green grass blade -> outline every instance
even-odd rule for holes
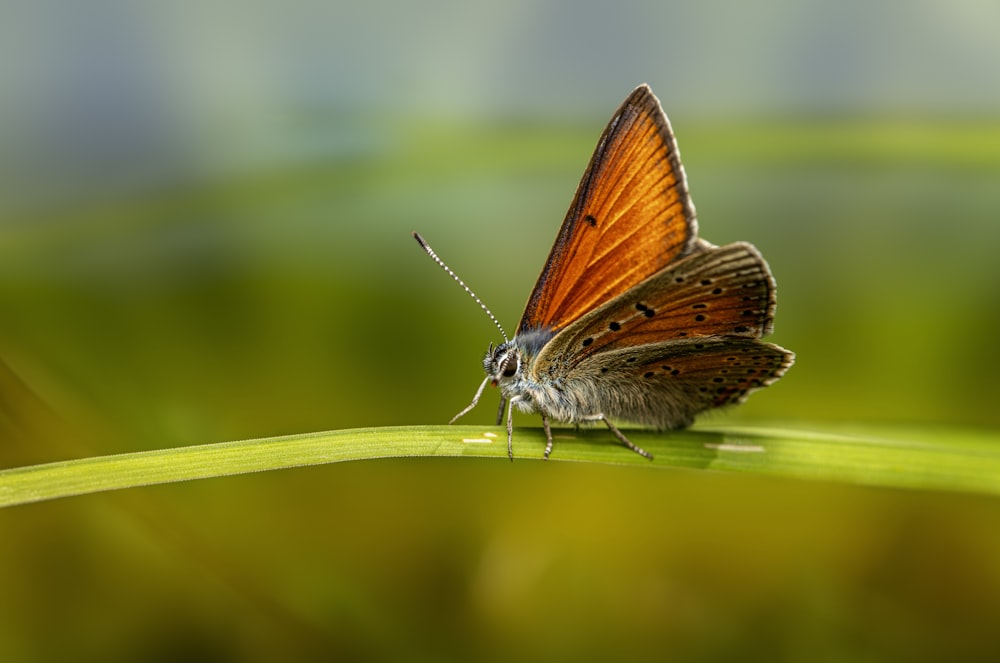
[[[901,488],[1000,494],[1000,445],[996,436],[965,431],[892,431],[878,435],[799,431],[787,428],[751,426],[702,426],[669,434],[630,430],[628,437],[657,457],[652,463],[612,442],[608,431],[557,429],[553,460],[706,469]],[[506,459],[506,435],[501,428],[460,426],[411,426],[355,429],[202,445],[64,461],[0,471],[0,507],[117,489],[344,461],[396,457],[483,457]],[[520,459],[541,459],[545,439],[541,429],[517,428],[514,440],[515,456]]]

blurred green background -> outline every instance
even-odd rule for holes
[[[467,404],[481,378],[480,356],[497,332],[469,299],[419,251],[408,233],[417,229],[513,330],[602,127],[625,95],[644,80],[657,92],[677,132],[704,237],[713,242],[753,241],[768,258],[780,286],[775,341],[797,352],[799,361],[781,382],[709,422],[776,421],[792,428],[998,430],[1000,296],[1000,5],[987,1],[701,2],[405,2],[9,0],[0,9],[0,461],[6,467],[83,456],[347,427],[443,422]],[[90,496],[0,511],[0,656],[1,660],[268,660],[318,657],[364,660],[865,660],[994,660],[1000,638],[1000,503],[990,498],[882,490],[696,472],[517,462],[401,460],[319,467]],[[493,395],[467,421],[490,423]]]

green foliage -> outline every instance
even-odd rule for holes
[[[570,128],[559,114],[558,125],[466,126],[339,116],[319,119],[310,146],[330,135],[360,137],[344,152],[207,179],[196,169],[174,186],[100,192],[61,203],[47,179],[42,204],[22,207],[0,199],[0,467],[0,504],[39,504],[0,512],[0,636],[6,660],[185,660],[207,644],[223,660],[342,660],[652,660],[667,654],[676,660],[991,660],[1000,646],[1000,519],[996,366],[1000,365],[997,182],[1000,175],[1000,124],[992,119],[720,121],[672,113],[704,236],[715,243],[750,240],[765,254],[779,282],[775,342],[796,351],[799,361],[779,383],[688,431],[665,435],[628,431],[657,457],[652,464],[615,444],[607,431],[560,429],[552,461],[544,464],[537,418],[515,418],[515,464],[507,462],[504,431],[492,427],[495,393],[456,427],[385,427],[446,420],[465,405],[481,378],[480,357],[497,333],[471,302],[421,254],[408,233],[419,229],[510,328],[516,323],[606,115]],[[63,499],[57,497],[248,472],[260,474]],[[475,458],[402,459],[264,472],[283,467],[402,455]],[[268,438],[187,448],[193,441]],[[338,429],[335,433],[279,437],[287,432]]]

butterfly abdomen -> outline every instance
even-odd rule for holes
[[[566,423],[580,423],[594,420],[595,415],[604,414],[611,418],[662,429],[682,428],[691,424],[696,413],[712,405],[706,403],[698,407],[692,407],[693,400],[686,398],[683,384],[664,380],[650,382],[637,381],[633,373],[617,370],[599,370],[587,379],[551,380],[526,376],[504,385],[504,395],[508,398],[514,397],[513,403],[523,412],[532,413],[538,412],[555,421]]]

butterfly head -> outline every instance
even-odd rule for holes
[[[483,366],[490,382],[493,386],[497,386],[503,381],[514,379],[521,371],[521,354],[519,349],[511,340],[496,347],[490,346],[483,360]]]

